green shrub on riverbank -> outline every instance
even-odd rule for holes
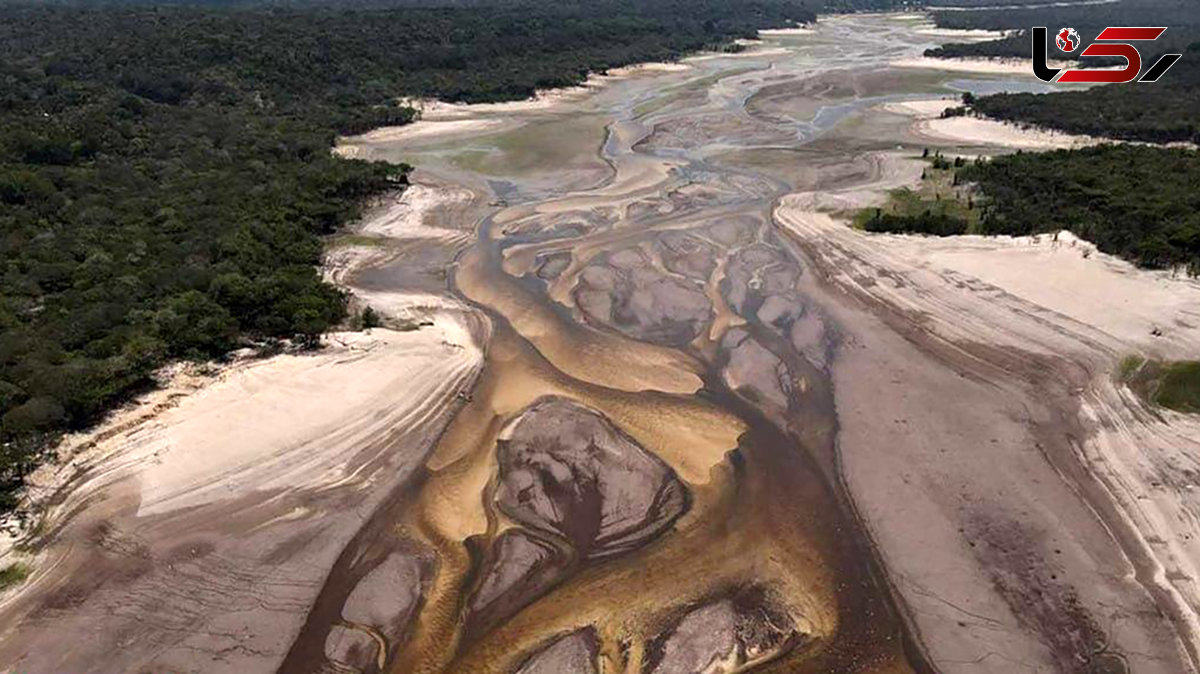
[[[950,160],[935,152],[931,156],[926,149],[925,159],[930,162],[930,167],[924,170],[922,180],[916,189],[903,188],[891,191],[887,202],[882,207],[863,209],[853,218],[855,226],[868,232],[916,233],[943,236],[957,235],[973,232],[978,224],[980,213],[975,204],[972,188],[958,181],[955,165],[962,167],[962,159]]]
[[[1147,360],[1138,356],[1130,356],[1123,360],[1118,372],[1118,378],[1145,399],[1153,403],[1176,411],[1188,413],[1200,413],[1200,361],[1187,361],[1165,362]]]
[[[27,565],[20,563],[12,563],[0,570],[0,591],[4,591],[25,581],[31,573],[31,569]]]
[[[1156,403],[1168,408],[1183,412],[1200,413],[1200,361],[1173,362],[1164,367],[1154,399]]]

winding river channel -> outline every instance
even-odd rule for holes
[[[380,514],[393,536],[362,541],[332,577],[288,663],[312,662],[347,598],[375,561],[399,550],[421,559],[422,597],[402,640],[379,664],[391,672],[736,672],[932,672],[840,478],[834,398],[829,368],[845,335],[808,288],[815,271],[799,247],[771,218],[782,196],[802,190],[828,190],[885,179],[887,168],[872,152],[919,153],[905,118],[878,111],[881,104],[963,91],[1031,88],[1026,79],[890,67],[929,46],[909,17],[827,19],[818,29],[774,34],[745,54],[688,58],[685,67],[645,68],[542,103],[443,109],[421,124],[428,132],[370,135],[347,142],[357,156],[406,161],[420,167],[419,182],[481,194],[477,239],[459,254],[448,279],[453,295],[486,315],[486,363],[481,381],[437,445],[421,481]],[[374,290],[402,290],[406,257],[358,275],[358,283]]]

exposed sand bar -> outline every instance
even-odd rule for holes
[[[287,355],[229,368],[194,391],[158,395],[64,447],[64,453],[79,447],[66,466],[46,468],[46,491],[68,490],[66,499],[45,513],[45,531],[53,533],[52,542],[31,560],[35,572],[20,594],[6,596],[3,608],[10,631],[0,655],[26,672],[81,671],[102,660],[106,671],[136,671],[152,663],[171,670],[222,672],[271,671],[282,658],[334,558],[377,502],[411,475],[446,420],[449,402],[474,380],[481,354],[466,326],[449,317],[419,331],[333,334],[326,349],[314,354]],[[61,631],[83,634],[99,621],[108,629],[137,635],[153,648],[114,648],[105,638],[60,640]],[[72,609],[56,618],[57,630],[44,632],[15,618],[60,602],[69,593]],[[268,568],[256,560],[273,558]]]
[[[375,456],[355,457],[354,448],[369,446],[377,437],[437,415],[439,406],[465,384],[480,358],[466,327],[451,319],[423,330],[402,333],[381,329],[366,333],[337,333],[329,336],[330,347],[314,355],[279,356],[234,372],[159,416],[153,425],[131,437],[128,457],[140,483],[139,517],[245,496],[256,491],[279,492],[319,487],[327,489],[368,477],[357,472]]]
[[[1007,36],[1006,31],[996,31],[980,29],[951,29],[939,28],[932,24],[918,28],[914,31],[918,34],[954,42],[999,40]]]
[[[473,232],[461,222],[455,228],[438,216],[437,210],[464,206],[475,198],[469,190],[416,183],[406,188],[397,199],[388,199],[372,213],[367,215],[357,229],[358,234],[396,240],[426,239],[462,242]]]
[[[1120,0],[1074,0],[1059,2],[1031,2],[1024,4],[969,6],[938,6],[935,11],[983,11],[1019,8],[1024,9],[1035,9],[1069,7],[1077,7],[1112,4]]]
[[[505,102],[478,104],[450,103],[426,99],[416,99],[403,101],[420,111],[420,122],[440,122],[487,116],[507,115],[540,111],[549,111],[564,103],[575,102],[586,98],[596,90],[631,77],[685,71],[690,67],[684,62],[651,62],[613,68],[604,73],[591,73],[580,86],[538,91],[531,99]],[[371,133],[400,133],[407,129],[421,127],[419,123],[396,128],[392,130],[382,129]],[[497,119],[489,119],[489,123],[496,123]],[[385,141],[387,136],[375,138]]]
[[[423,140],[442,139],[448,136],[464,135],[500,127],[503,123],[497,120],[448,119],[435,121],[431,119],[399,127],[386,127],[369,132],[362,136],[363,140],[378,142],[419,139]],[[354,156],[354,145],[341,144],[338,149],[339,153],[345,156]]]
[[[758,34],[763,37],[776,37],[799,36],[815,35],[817,30],[810,27],[793,27],[795,28],[772,29],[758,30]]]

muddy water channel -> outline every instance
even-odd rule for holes
[[[647,69],[547,104],[460,109],[422,123],[434,132],[352,140],[360,156],[408,161],[426,177],[480,194],[476,239],[461,250],[445,281],[455,295],[485,314],[491,323],[484,374],[435,448],[418,480],[393,496],[339,559],[282,671],[350,667],[386,672],[930,672],[884,570],[838,478],[837,429],[829,367],[844,336],[822,306],[803,291],[814,270],[770,219],[775,200],[792,191],[833,188],[865,179],[878,168],[857,158],[872,150],[920,149],[902,118],[864,111],[883,102],[955,93],[979,75],[887,67],[894,60],[918,55],[928,44],[904,18],[864,17],[825,20],[816,33],[774,36],[745,54],[691,58],[682,69]],[[992,77],[989,88],[1022,88]],[[376,269],[376,280],[406,276]]]

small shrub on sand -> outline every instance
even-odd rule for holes
[[[6,590],[21,583],[29,577],[31,570],[27,565],[20,563],[13,563],[0,570],[0,591]]]

